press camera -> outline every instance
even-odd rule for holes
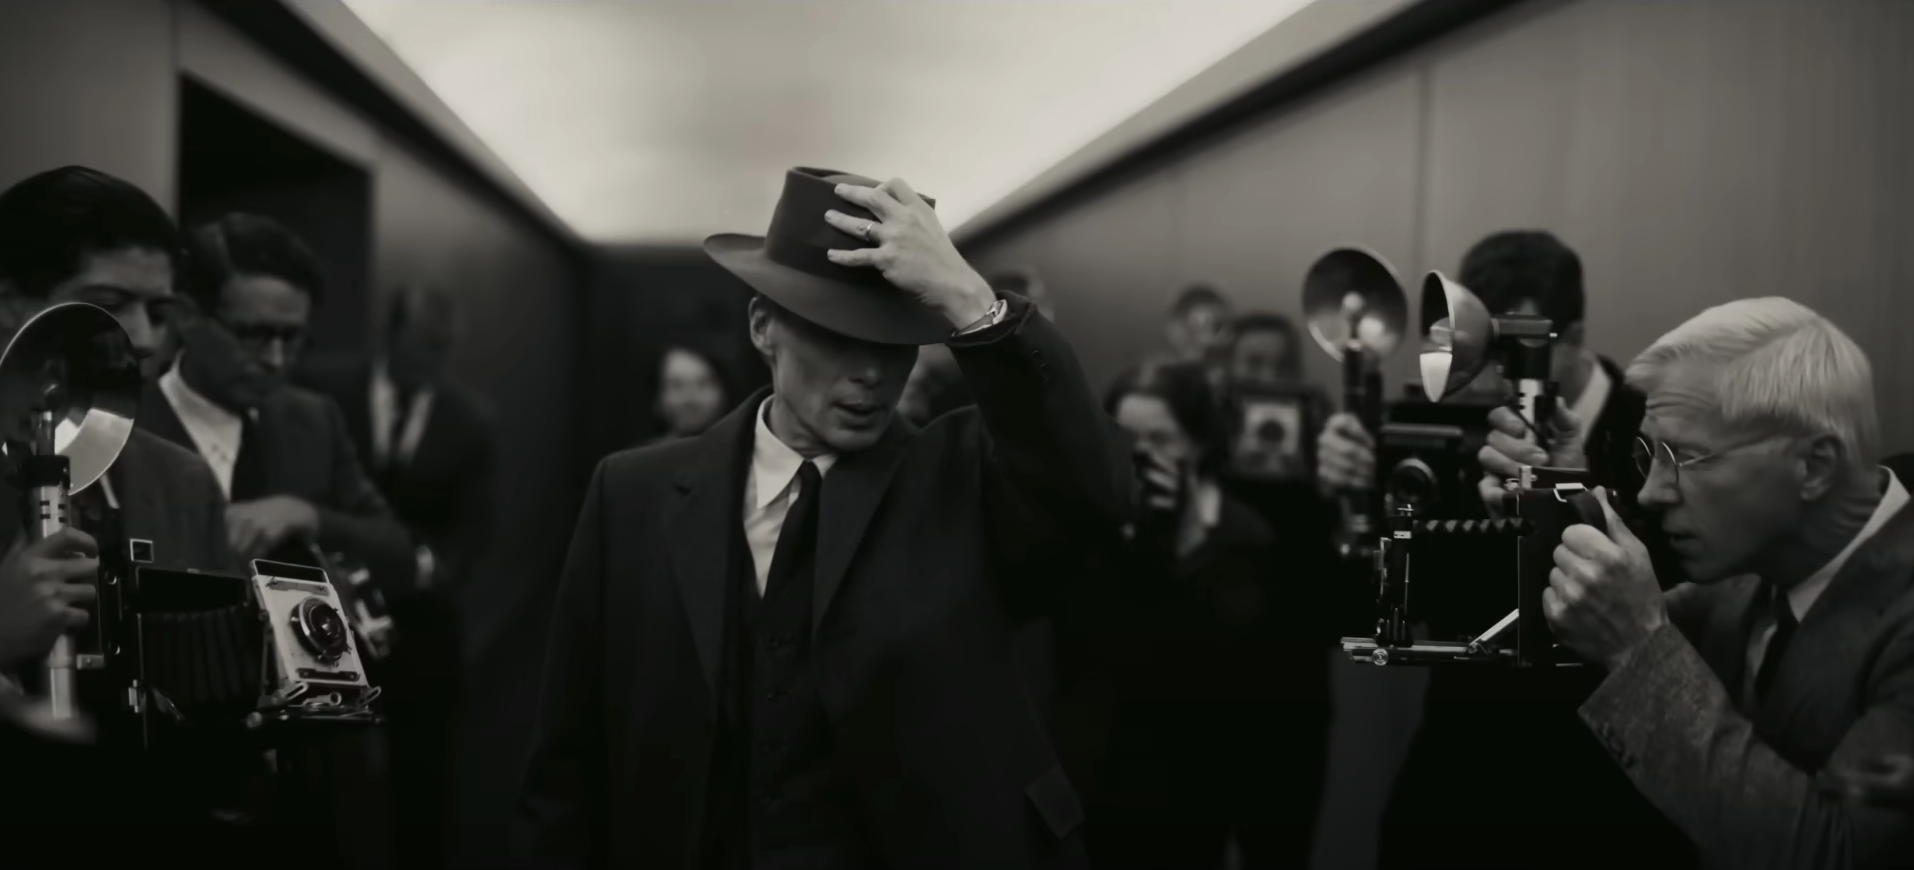
[[[7,473],[21,496],[20,512],[29,540],[48,538],[77,519],[74,497],[97,485],[98,492],[77,509],[100,547],[99,598],[87,627],[60,639],[43,668],[0,696],[0,714],[31,735],[66,742],[90,742],[128,751],[151,750],[184,729],[251,730],[275,723],[373,723],[378,690],[369,683],[335,586],[320,569],[260,562],[252,579],[214,572],[158,569],[155,542],[125,537],[119,525],[118,499],[107,473],[132,434],[142,382],[130,339],[110,313],[91,305],[72,303],[48,308],[21,325],[0,357],[0,417]]]
[[[1507,482],[1498,519],[1487,519],[1476,495],[1474,454],[1486,437],[1488,412],[1504,403],[1518,412],[1528,429],[1528,440],[1547,449],[1548,416],[1556,406],[1556,385],[1548,379],[1555,334],[1547,318],[1523,314],[1491,315],[1471,291],[1437,271],[1424,277],[1420,302],[1420,384],[1430,403],[1397,405],[1386,424],[1366,418],[1365,427],[1378,435],[1378,481],[1369,496],[1345,503],[1346,515],[1367,510],[1367,518],[1346,518],[1345,530],[1377,529],[1367,543],[1345,543],[1344,553],[1360,563],[1375,600],[1374,631],[1370,637],[1344,637],[1343,647],[1353,660],[1381,665],[1463,663],[1535,666],[1577,663],[1560,651],[1541,611],[1541,598],[1563,530],[1580,522],[1606,528],[1586,471],[1524,466],[1518,478]],[[1405,296],[1391,267],[1366,249],[1342,248],[1327,255],[1309,272],[1303,300],[1319,345],[1345,364],[1346,406],[1379,392],[1374,362],[1398,343],[1387,331],[1401,323]],[[1418,639],[1414,629],[1429,613],[1479,590],[1490,608],[1480,614],[1481,628],[1458,640]],[[1506,387],[1507,401],[1483,401],[1474,383],[1491,368]],[[1333,328],[1337,322],[1374,324],[1367,339]],[[1346,363],[1359,347],[1368,359],[1362,372]]]

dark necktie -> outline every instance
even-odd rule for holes
[[[1755,679],[1755,697],[1757,701],[1764,699],[1798,624],[1787,595],[1777,587],[1769,585],[1771,613],[1774,619],[1774,630],[1769,640]]]
[[[399,469],[403,463],[403,443],[413,408],[413,397],[403,392],[395,391],[393,415],[386,443],[387,447],[381,469],[390,471]]]
[[[232,472],[229,501],[235,504],[267,497],[270,493],[268,485],[265,463],[256,423],[250,414],[242,414],[241,437]]]
[[[801,466],[797,476],[799,491],[798,497],[790,509],[781,528],[764,591],[764,598],[768,600],[775,595],[796,576],[800,567],[809,561],[815,549],[818,507],[821,497],[821,473],[814,463],[807,460]]]

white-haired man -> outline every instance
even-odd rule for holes
[[[1646,549],[1609,507],[1607,535],[1587,525],[1564,533],[1543,606],[1561,642],[1609,673],[1581,710],[1582,717],[1640,790],[1691,838],[1705,863],[1714,867],[1914,867],[1914,816],[1848,801],[1816,784],[1823,776],[1914,751],[1914,515],[1904,483],[1880,465],[1871,369],[1864,353],[1832,323],[1793,301],[1766,297],[1713,307],[1664,336],[1636,359],[1626,378],[1649,397],[1637,457],[1646,479],[1637,501],[1657,515],[1688,582],[1663,595]]]

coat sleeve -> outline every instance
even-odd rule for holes
[[[1767,744],[1735,707],[1727,690],[1678,628],[1671,623],[1658,630],[1628,662],[1610,676],[1582,707],[1581,717],[1613,755],[1639,790],[1692,839],[1707,865],[1740,868],[1902,868],[1913,866],[1914,815],[1901,811],[1852,807],[1819,792],[1814,772],[1798,767]],[[1905,621],[1867,676],[1867,706],[1826,762],[1828,767],[1914,751],[1914,626]]]
[[[515,823],[521,856],[534,868],[584,868],[604,866],[607,808],[602,786],[606,757],[602,728],[602,699],[604,571],[604,493],[605,463],[601,462],[589,485],[565,563],[551,621],[532,749],[520,792]]]
[[[324,504],[315,505],[320,521],[319,544],[328,551],[338,551],[365,564],[387,589],[410,589],[417,565],[409,532],[400,522],[361,465],[340,408],[328,397],[321,402],[332,448],[330,490]]]
[[[982,424],[980,431],[984,489],[992,548],[1007,565],[1028,568],[1011,573],[1033,579],[1070,570],[1061,561],[1084,542],[1119,540],[1117,530],[1131,516],[1133,468],[1122,436],[1095,400],[1075,354],[1062,335],[1023,298],[1004,293],[1010,309],[1002,323],[948,343],[974,394]]]

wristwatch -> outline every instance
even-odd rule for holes
[[[953,337],[961,336],[997,325],[1002,322],[1008,311],[1007,300],[999,296],[987,312],[977,320],[966,326],[953,332]]]

